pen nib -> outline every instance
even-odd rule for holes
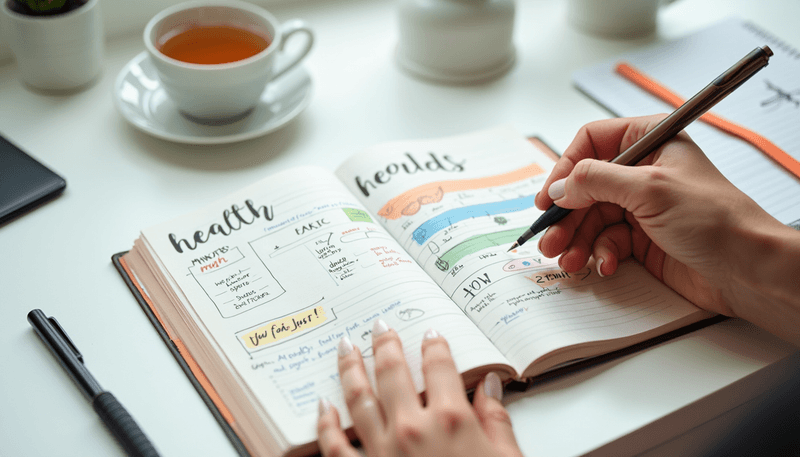
[[[518,242],[515,241],[512,245],[507,252],[510,252],[516,248],[520,246]]]

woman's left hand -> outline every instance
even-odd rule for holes
[[[475,391],[473,406],[468,401],[462,379],[457,370],[446,341],[433,330],[426,332],[422,346],[422,368],[426,386],[425,403],[416,392],[398,335],[380,320],[375,323],[372,335],[377,393],[373,391],[368,379],[361,353],[346,336],[339,344],[338,366],[346,403],[354,424],[354,430],[368,456],[522,456],[515,439],[508,414],[500,401],[503,392],[500,378],[494,373],[488,374]],[[319,445],[323,456],[332,457],[359,456],[341,428],[337,410],[327,400],[321,399],[318,427]]]

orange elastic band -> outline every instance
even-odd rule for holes
[[[709,112],[698,119],[721,130],[750,143],[795,176],[800,178],[800,163],[765,137],[742,126]],[[621,63],[616,66],[616,72],[646,91],[676,108],[682,105],[684,101],[680,96],[674,93],[656,81],[627,63]]]

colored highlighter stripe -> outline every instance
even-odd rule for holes
[[[410,216],[416,214],[423,205],[437,202],[442,200],[445,193],[455,192],[501,186],[520,181],[544,173],[544,169],[535,163],[511,172],[493,176],[464,180],[442,181],[422,185],[405,192],[388,201],[379,211],[379,215],[391,220],[396,220],[403,216]]]

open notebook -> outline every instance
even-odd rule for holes
[[[125,277],[167,339],[247,452],[258,455],[305,454],[315,451],[318,397],[328,397],[340,410],[344,427],[350,426],[337,373],[336,346],[346,334],[363,353],[368,367],[372,362],[370,330],[375,319],[382,318],[401,335],[416,385],[421,392],[420,346],[425,330],[434,328],[449,340],[457,366],[469,387],[490,371],[498,371],[506,381],[532,378],[578,360],[607,354],[711,317],[659,282],[634,260],[624,261],[615,275],[601,278],[592,264],[575,273],[567,273],[537,251],[535,239],[511,253],[506,250],[541,213],[532,203],[554,163],[541,142],[538,147],[510,128],[499,128],[455,137],[378,145],[348,159],[336,172],[307,167],[285,171],[229,195],[197,211],[142,231],[130,252],[115,257]]]
[[[686,100],[756,47],[767,45],[775,52],[768,65],[711,110],[717,114],[764,136],[796,159],[800,159],[800,51],[749,21],[732,18],[681,39],[615,58],[595,66],[580,70],[572,76],[578,88],[617,116],[629,117],[672,111],[671,107],[614,72],[617,62],[626,61]],[[778,165],[750,144],[698,121],[685,129],[729,180],[780,221],[800,229],[800,179]]]

